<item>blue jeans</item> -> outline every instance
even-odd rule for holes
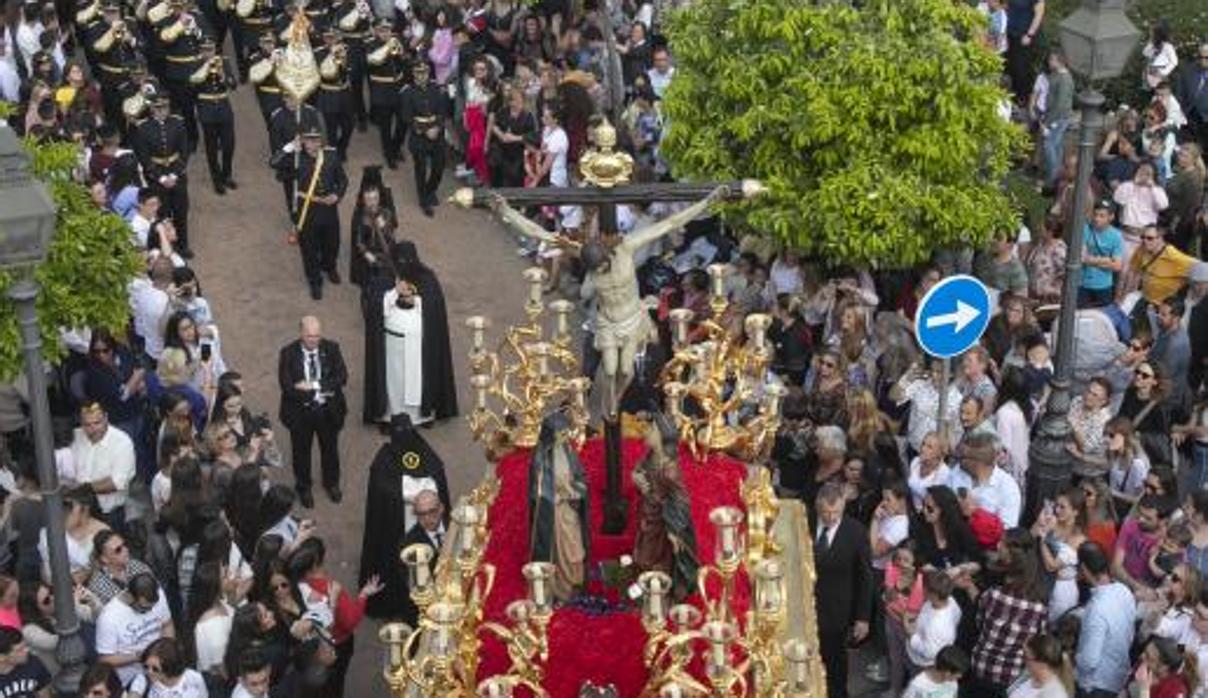
[[[1068,120],[1058,122],[1048,127],[1044,136],[1043,147],[1045,162],[1045,182],[1049,185],[1055,184],[1063,164],[1065,134],[1070,124]]]

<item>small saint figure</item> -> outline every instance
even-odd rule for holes
[[[568,436],[571,432],[571,421],[564,412],[559,411],[546,416],[542,422],[537,442],[530,461],[528,502],[530,550],[530,561],[550,562],[554,565],[553,594],[560,601],[568,601],[584,583],[589,544],[588,514],[589,500],[587,481],[575,448]]]
[[[682,482],[678,450],[678,433],[670,419],[661,412],[656,412],[646,436],[649,452],[633,472],[633,480],[642,497],[633,559],[640,572],[658,570],[672,577],[672,596],[680,602],[694,590],[699,566],[695,536],[691,519],[690,500]]]

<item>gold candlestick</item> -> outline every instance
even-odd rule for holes
[[[692,310],[685,308],[677,308],[670,311],[669,316],[670,321],[673,331],[673,342],[676,349],[682,348],[687,342],[689,323],[693,320],[694,314]]]

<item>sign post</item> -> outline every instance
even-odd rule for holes
[[[937,419],[937,427],[946,444],[948,433],[947,415],[948,409],[948,389],[950,378],[950,359],[967,351],[977,344],[988,326],[991,313],[990,292],[980,280],[967,275],[955,275],[943,279],[929,290],[920,302],[915,315],[915,335],[920,346],[928,355],[942,360]]]

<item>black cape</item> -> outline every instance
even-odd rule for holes
[[[387,248],[392,238],[392,231],[384,231],[380,236],[375,236],[370,225],[366,220],[363,198],[366,189],[377,189],[379,193],[379,207],[390,212],[397,222],[397,212],[393,200],[391,188],[383,183],[379,166],[366,166],[363,171],[362,177],[350,226],[350,255],[349,276],[352,283],[363,287],[378,270],[373,267],[390,266],[384,258],[388,250],[382,249],[381,238],[384,238]],[[362,249],[367,249],[380,258],[376,265],[370,265],[361,253]]]
[[[422,367],[423,379],[421,413],[436,420],[446,419],[458,415],[457,397],[445,299],[440,282],[435,273],[420,261],[413,242],[404,241],[393,244],[391,255],[399,275],[415,285],[422,302],[423,339],[422,344]],[[382,297],[395,286],[395,278],[388,273],[372,276],[363,287],[366,337],[365,348],[364,422],[368,424],[379,422],[388,413],[389,405],[386,389],[385,336],[383,328]]]
[[[437,493],[444,507],[446,522],[451,508],[449,489],[442,461],[412,425],[406,414],[394,418],[391,440],[380,448],[370,468],[365,510],[365,524],[362,544],[359,582],[362,586],[373,575],[378,574],[385,588],[367,600],[366,614],[375,618],[401,618],[415,612],[409,596],[406,570],[398,555],[405,545],[406,529],[401,477],[432,477],[437,485]],[[410,453],[418,455],[418,465],[410,469],[403,466],[403,458]]]

